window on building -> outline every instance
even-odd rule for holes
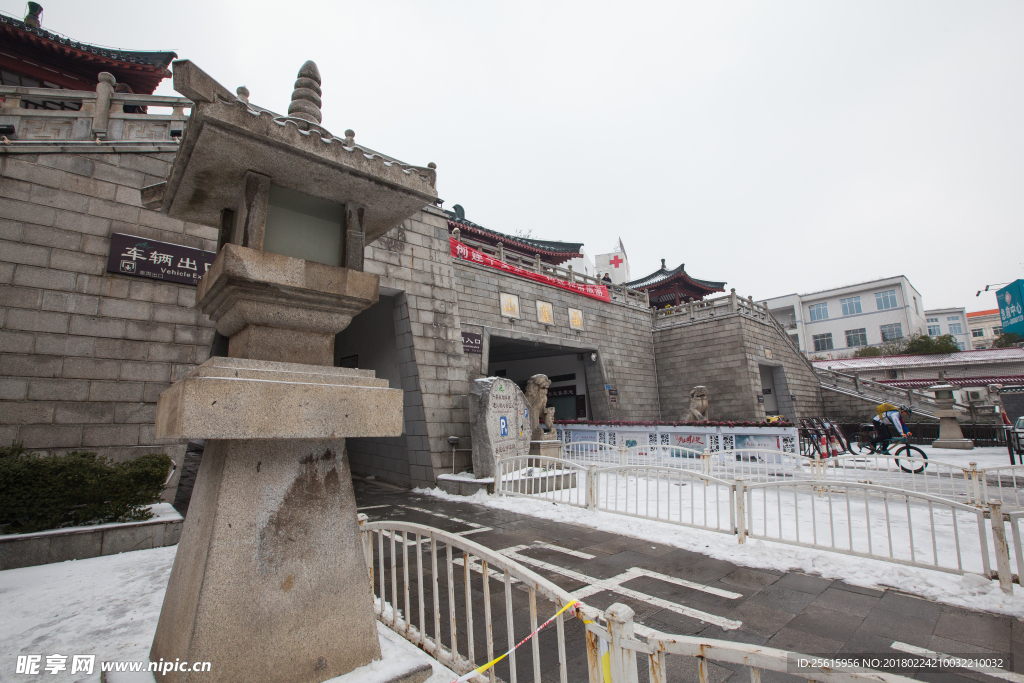
[[[843,316],[848,316],[862,313],[862,309],[860,296],[841,299],[842,312]]]
[[[828,315],[827,302],[825,303],[814,304],[809,306],[809,319],[811,322],[828,319]]]
[[[964,351],[965,349],[965,343],[963,342],[957,342],[957,345],[960,351]]]
[[[903,338],[901,323],[892,323],[894,324],[881,325],[880,327],[881,337],[883,342],[899,339]]]
[[[846,330],[845,332],[847,347],[858,347],[867,346],[866,332],[866,328],[858,328],[860,329]]]
[[[928,325],[928,336],[940,336],[941,332],[940,326],[936,324],[937,325]]]
[[[948,323],[949,333],[955,335],[959,335],[963,334],[963,329],[961,323],[957,322],[957,323]]]
[[[929,317],[931,318],[927,318],[927,322],[930,323],[938,323],[938,318],[936,317]]]
[[[875,294],[877,310],[885,310],[898,307],[895,292],[895,290],[889,290],[884,292],[876,292]]]
[[[825,351],[833,349],[832,333],[824,333],[826,334],[813,335],[814,351]]]
[[[971,333],[973,338],[979,338],[984,337],[984,329],[971,329]]]
[[[999,336],[1003,334],[1003,328],[1000,326],[996,327],[993,327],[993,335],[995,336]]]

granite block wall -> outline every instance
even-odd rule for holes
[[[181,468],[185,444],[155,439],[153,422],[158,394],[208,357],[214,329],[193,307],[196,287],[105,273],[111,233],[117,232],[209,250],[216,248],[216,230],[184,222],[141,208],[140,188],[164,180],[177,147],[149,145],[146,152],[71,154],[55,146],[53,154],[21,154],[7,150],[0,153],[0,444],[20,443],[29,448],[51,452],[85,448],[120,461],[148,452],[167,452]],[[172,501],[177,471],[164,496]]]
[[[761,389],[759,366],[764,365],[779,369],[774,372],[780,412],[789,419],[822,415],[822,406],[818,380],[809,364],[773,325],[739,313],[733,313],[714,318],[663,327],[654,332],[663,420],[682,420],[689,406],[691,389],[698,385],[707,386],[709,394],[710,420],[764,420],[764,405],[756,401]]]

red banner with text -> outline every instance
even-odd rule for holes
[[[505,263],[478,250],[472,248],[450,237],[451,257],[485,266],[502,270],[508,273],[570,291],[586,296],[607,302],[611,301],[607,286],[600,285],[570,282],[546,275],[538,273]]]

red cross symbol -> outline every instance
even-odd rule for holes
[[[616,255],[611,259],[610,258],[610,263],[613,267],[618,268],[620,264],[624,262],[622,258]]]

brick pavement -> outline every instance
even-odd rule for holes
[[[693,635],[758,644],[810,654],[853,653],[895,654],[893,641],[947,653],[996,653],[1015,656],[1014,671],[1024,671],[1024,623],[1019,619],[944,605],[892,590],[867,589],[811,575],[743,567],[692,552],[598,530],[491,509],[468,502],[446,501],[356,480],[357,503],[372,520],[392,519],[429,525],[460,534],[491,549],[503,551],[567,591],[574,592],[588,604],[602,610],[617,601],[629,605],[636,613],[636,624],[673,634]],[[574,622],[566,630],[572,680],[586,680],[586,662],[582,643],[582,630]],[[994,679],[981,674],[923,673],[916,678],[945,682]],[[544,653],[543,680],[559,680],[554,653]],[[733,672],[726,667],[712,667],[712,682],[726,680]],[[530,680],[531,660],[520,656],[520,679]],[[682,675],[691,663],[673,657]],[[505,643],[504,635],[495,630],[496,643]],[[731,622],[741,622],[737,629],[722,629]],[[516,635],[525,619],[517,615]],[[483,617],[476,619],[476,631],[482,630]],[[792,677],[765,674],[767,679]],[[527,609],[516,604],[515,612]]]

